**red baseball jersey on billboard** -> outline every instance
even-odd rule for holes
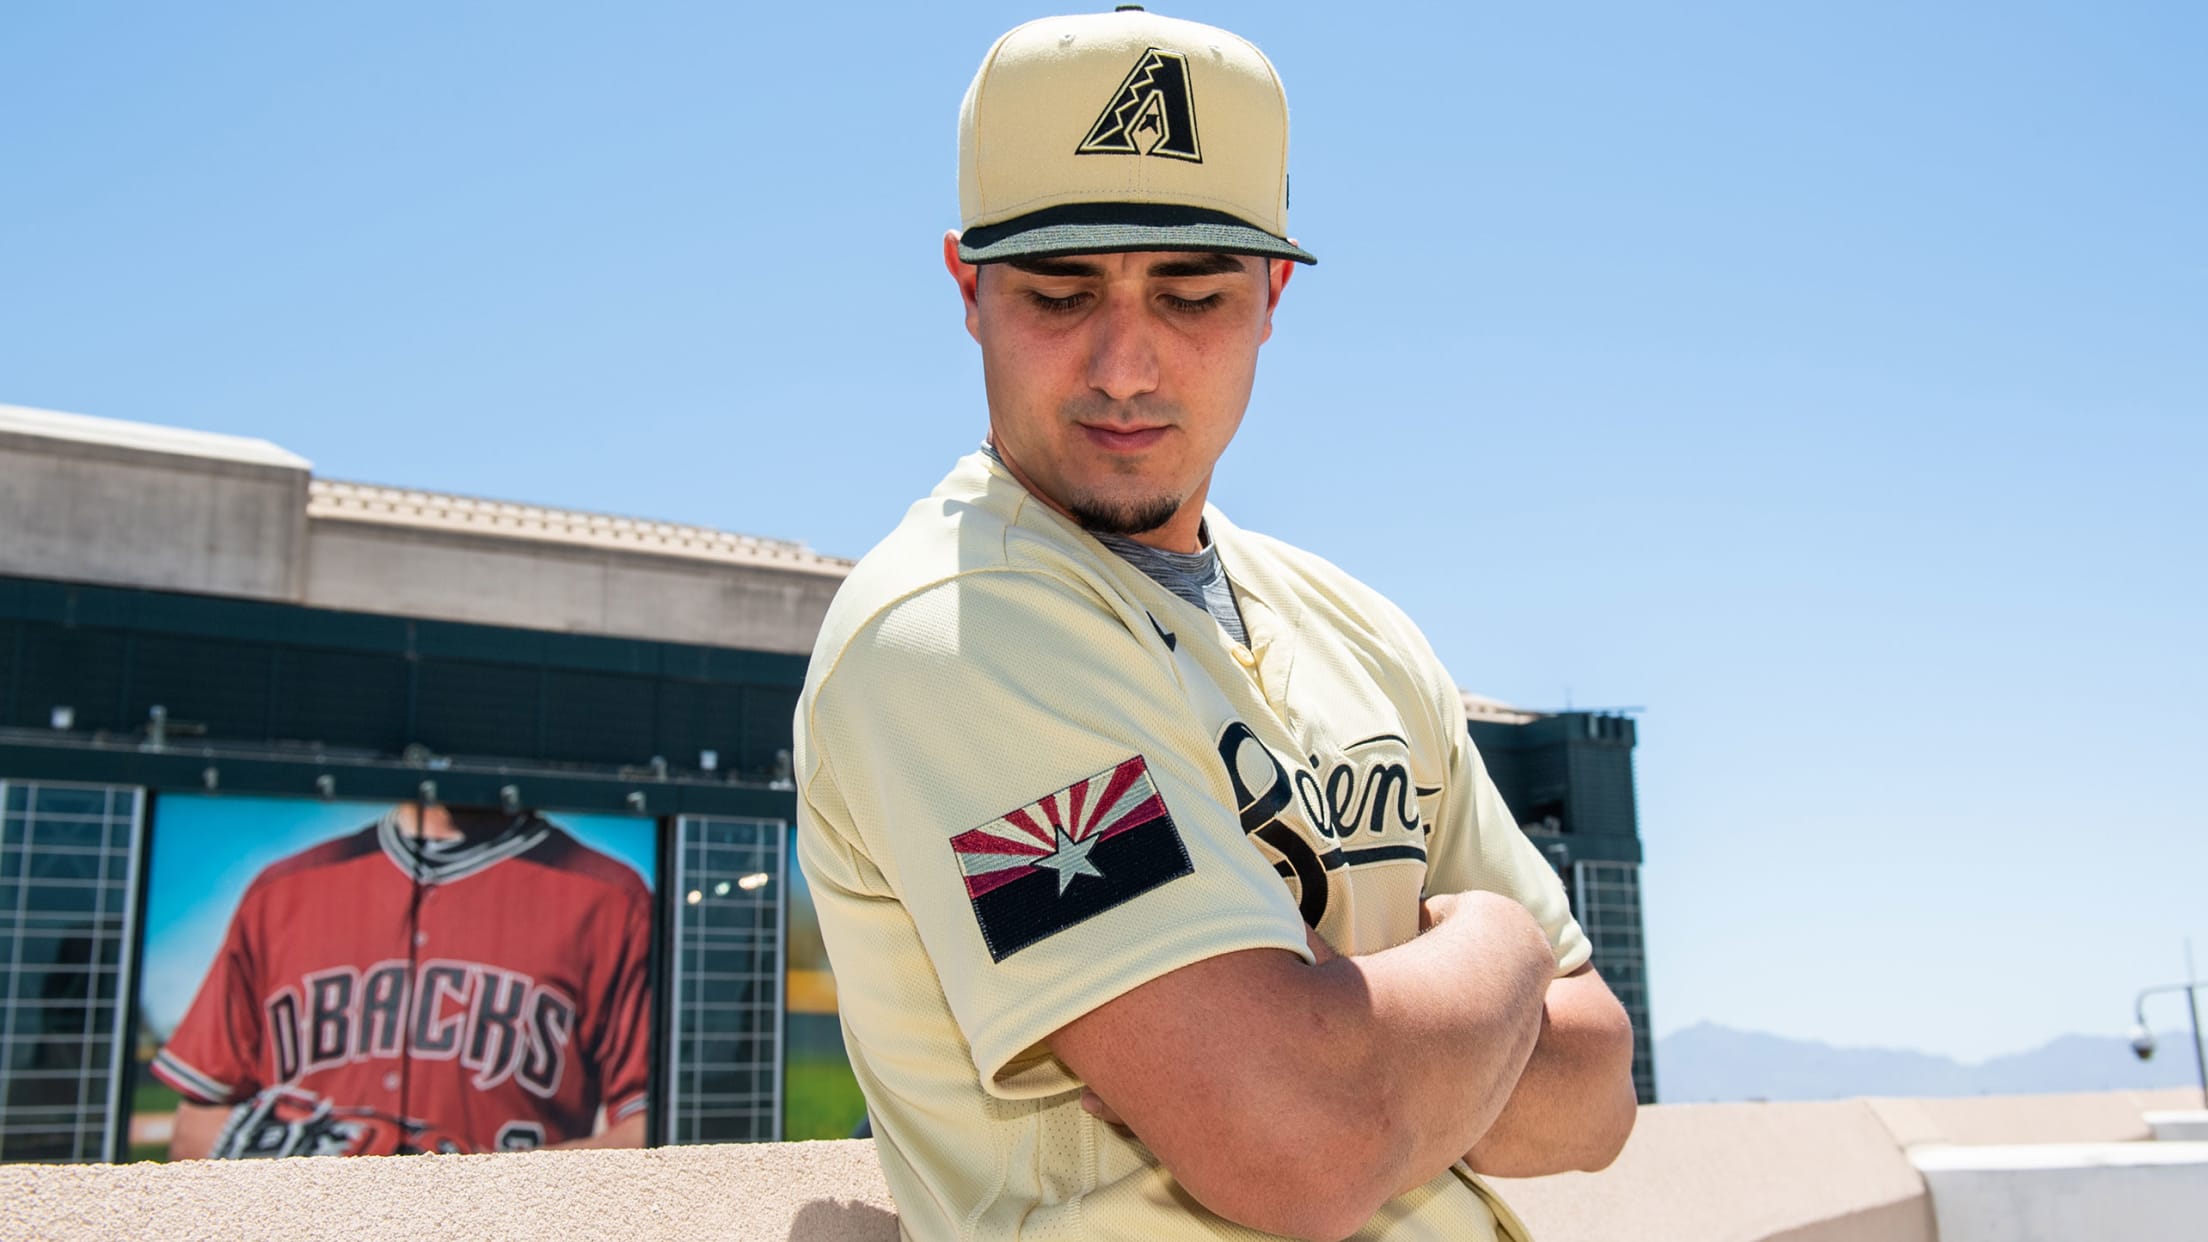
[[[193,1003],[151,1066],[155,1075],[196,1104],[240,1105],[215,1149],[217,1156],[518,1149],[589,1136],[601,1105],[611,1125],[645,1109],[648,1078],[651,894],[635,871],[532,815],[489,839],[441,841],[407,836],[394,816],[273,863],[251,883]]]

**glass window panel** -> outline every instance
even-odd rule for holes
[[[105,850],[46,849],[43,841],[28,860],[25,877],[31,880],[100,881],[104,879]]]
[[[102,819],[110,813],[108,795],[111,787],[38,784],[25,783],[22,787],[31,791],[36,814],[40,816],[66,815]]]
[[[91,913],[100,907],[106,898],[105,886],[92,883],[56,881],[25,880],[19,883],[22,904],[25,910],[52,913]]]
[[[677,821],[674,948],[667,1137],[672,1142],[762,1141],[779,1138],[781,1077],[782,899],[786,823],[690,815]]]
[[[111,1130],[108,1104],[115,1067],[115,1035],[130,909],[130,854],[138,835],[138,792],[128,787],[0,782],[0,901],[0,995],[9,998],[0,1028],[0,1159],[95,1160],[106,1157]]]
[[[54,847],[97,851],[106,848],[107,822],[103,819],[56,818],[38,815],[28,821],[17,838],[27,845],[40,850]]]

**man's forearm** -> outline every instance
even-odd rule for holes
[[[1431,1023],[1413,1043],[1429,1067],[1447,1067],[1444,1077],[1429,1081],[1404,1072],[1401,1063],[1376,1069],[1392,1090],[1386,1109],[1391,1119],[1418,1138],[1421,1149],[1438,1149],[1442,1158],[1436,1165],[1433,1150],[1422,1150],[1403,1189],[1418,1185],[1462,1154],[1467,1144],[1489,1131],[1510,1100],[1536,1045],[1541,1025],[1547,958],[1545,938],[1515,902],[1480,893],[1479,900],[1507,904],[1507,915],[1532,937],[1513,970],[1494,928],[1473,926],[1481,920],[1460,915],[1406,945],[1356,960],[1378,997],[1392,998],[1406,1009],[1378,1015],[1387,1029],[1409,1032]],[[1469,1008],[1444,1001],[1446,988],[1468,986],[1479,1002]],[[1485,1022],[1467,1022],[1468,1015],[1485,1011]]]
[[[1142,985],[1054,1033],[1052,1050],[1094,1092],[1089,1107],[1107,1122],[1126,1123],[1195,1198],[1223,1217],[1270,1232],[1341,1236],[1357,1229],[1388,1197],[1429,1180],[1459,1159],[1501,1111],[1533,1050],[1553,963],[1546,938],[1521,905],[1491,894],[1466,894],[1432,933],[1364,958],[1340,959],[1313,937],[1314,967],[1278,950],[1247,950],[1200,961]]]
[[[1528,1177],[1574,1170],[1593,1171],[1607,1166],[1622,1148],[1638,1112],[1631,1076],[1632,1032],[1629,1020],[1598,974],[1584,970],[1549,984],[1539,1038],[1506,1105],[1466,1158],[1476,1171],[1497,1176]]]

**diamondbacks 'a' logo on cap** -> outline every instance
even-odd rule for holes
[[[1142,54],[1075,153],[1153,155],[1201,163],[1188,64],[1184,56],[1152,47]]]
[[[985,943],[996,961],[1193,870],[1187,850],[1140,755],[951,839]]]

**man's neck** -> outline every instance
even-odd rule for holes
[[[1138,543],[1165,551],[1187,554],[1199,552],[1203,547],[1203,512],[1208,492],[1208,475],[1183,502],[1179,509],[1164,524],[1142,533],[1125,536]],[[1045,505],[1078,526],[1087,529],[1084,523],[1056,500],[1035,485],[1015,460],[1005,453],[993,437],[987,442],[995,451],[996,458],[1022,487]]]

